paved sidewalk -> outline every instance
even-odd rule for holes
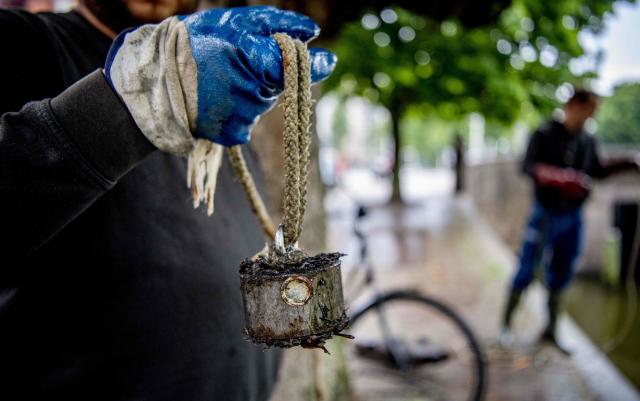
[[[581,401],[600,400],[633,401],[638,396],[605,360],[591,366],[591,361],[598,360],[597,352],[565,316],[561,324],[561,338],[575,349],[573,357],[565,357],[553,348],[539,346],[535,341],[544,324],[543,289],[535,287],[529,291],[514,320],[515,344],[507,350],[495,345],[505,293],[514,263],[514,256],[475,213],[469,200],[443,198],[430,200],[403,207],[372,208],[364,226],[369,239],[370,253],[376,269],[378,281],[383,288],[417,288],[450,304],[467,320],[485,346],[489,362],[490,383],[486,399],[498,401],[545,401],[572,400]],[[342,205],[330,212],[329,232],[331,240],[330,248],[354,255],[356,243],[352,237],[352,211],[343,206],[349,202],[334,198],[332,205]],[[409,399],[393,397],[394,379],[388,372],[369,369],[365,381],[356,377],[357,400],[380,399]],[[348,256],[344,263],[346,272],[355,263],[354,256]],[[367,366],[373,363],[355,359],[352,363]],[[387,394],[382,398],[372,396],[384,388]],[[593,380],[598,375],[607,376],[610,380]],[[375,389],[368,394],[362,383]]]

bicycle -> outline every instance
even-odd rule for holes
[[[364,288],[369,287],[372,296],[351,309],[349,333],[354,335],[357,340],[348,342],[349,351],[359,357],[350,359],[351,371],[350,376],[355,383],[357,398],[369,401],[376,399],[388,401],[399,395],[399,400],[478,401],[483,399],[486,387],[487,375],[483,350],[469,326],[453,309],[442,302],[413,290],[404,289],[388,291],[381,291],[376,284],[373,267],[369,260],[367,238],[360,228],[360,223],[367,213],[366,208],[359,206],[354,225],[354,233],[359,242],[359,261],[350,274],[364,272],[364,279],[352,286],[352,292],[360,297]],[[368,388],[372,394],[359,394],[358,381],[365,381],[361,387]],[[383,375],[385,380],[392,382],[385,391],[383,380],[376,380],[376,375]],[[370,369],[367,375],[359,371],[363,369]],[[352,276],[345,281],[351,283],[355,281]]]

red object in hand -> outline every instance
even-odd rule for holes
[[[555,187],[560,189],[567,195],[573,197],[579,197],[584,195],[591,187],[591,178],[587,175],[571,168],[561,168],[544,164],[536,164],[534,171],[534,176],[536,181],[541,185]]]

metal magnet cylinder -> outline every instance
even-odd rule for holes
[[[294,262],[260,256],[252,260],[246,260],[241,265],[241,287],[245,312],[245,333],[252,341],[270,346],[289,347],[299,345],[311,347],[321,347],[328,338],[344,329],[348,322],[345,311],[342,291],[340,253],[323,253]]]

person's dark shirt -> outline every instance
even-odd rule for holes
[[[546,207],[555,210],[568,210],[580,207],[589,196],[589,191],[585,191],[581,196],[569,196],[559,188],[550,186],[542,185],[535,180],[534,175],[535,166],[539,163],[561,168],[570,168],[583,173],[593,178],[604,178],[613,173],[633,167],[633,163],[627,160],[607,164],[603,164],[598,152],[598,142],[595,136],[583,131],[570,133],[561,122],[551,120],[537,129],[532,135],[523,161],[522,168],[525,173],[533,178],[535,195],[536,200]]]
[[[3,56],[0,66],[0,319],[0,400],[165,400],[170,401],[267,400],[276,380],[279,352],[263,350],[243,339],[243,315],[237,268],[241,260],[254,254],[264,246],[264,237],[226,160],[218,178],[214,217],[208,218],[204,209],[194,210],[186,182],[186,160],[156,150],[143,136],[99,69],[112,42],[76,13],[35,15],[24,12],[0,10],[0,45]],[[248,163],[261,183],[254,154],[247,152]]]

